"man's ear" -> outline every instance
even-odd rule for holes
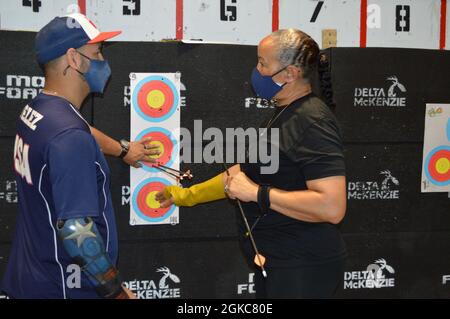
[[[66,55],[65,56],[67,64],[72,68],[76,70],[81,70],[82,68],[82,61],[80,55],[81,54],[78,54],[74,48],[70,48],[66,51]]]

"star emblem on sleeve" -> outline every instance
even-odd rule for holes
[[[75,221],[75,225],[71,226],[75,228],[75,232],[65,238],[66,239],[76,239],[77,243],[77,246],[80,247],[85,240],[86,239],[90,237],[96,237],[96,236],[91,230],[93,225],[93,221],[91,221],[84,226],[82,225],[77,221]]]

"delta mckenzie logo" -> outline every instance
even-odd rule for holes
[[[375,260],[375,262],[367,266],[367,269],[362,271],[353,271],[344,273],[344,289],[363,289],[386,288],[390,288],[395,287],[395,280],[394,276],[395,272],[394,268],[392,266],[388,265],[385,259],[381,258],[382,259]]]
[[[387,83],[386,87],[374,88],[355,88],[354,95],[354,106],[383,107],[406,107],[406,96],[405,98],[406,89],[404,85],[400,82],[396,76],[390,76],[386,78]]]
[[[370,199],[368,200],[381,199],[399,199],[400,192],[399,187],[400,184],[398,179],[394,176],[392,174],[390,170],[385,170],[380,172],[382,179],[377,181],[349,181],[348,184],[347,195],[348,193],[348,199],[359,200]]]
[[[156,270],[156,272],[162,275],[159,281],[149,280],[139,280],[129,281],[124,283],[126,287],[136,294],[138,299],[157,299],[180,298],[181,296],[181,289],[172,287],[175,284],[179,284],[180,280],[178,276],[172,273],[168,267],[161,267]]]

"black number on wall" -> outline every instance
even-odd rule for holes
[[[22,5],[26,7],[32,7],[34,13],[35,12],[39,12],[39,8],[41,7],[41,1],[39,0],[23,0]]]
[[[230,1],[225,0],[221,0],[220,11],[220,20],[223,21],[236,21],[237,19],[237,6],[235,5],[227,5],[227,2],[234,4],[235,4],[237,0],[228,0]]]
[[[311,22],[313,23],[317,21],[316,20],[318,16],[323,5],[324,1],[319,1],[317,4],[313,14],[310,21]]]
[[[409,32],[410,30],[410,6],[408,5],[397,5],[396,8],[396,31],[399,32]]]
[[[123,9],[123,15],[140,15],[140,9],[141,1],[139,0],[123,0],[124,4]]]

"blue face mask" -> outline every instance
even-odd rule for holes
[[[92,59],[81,53],[81,52],[76,51],[84,57],[90,60],[90,64],[89,68],[87,72],[83,73],[77,70],[76,71],[83,75],[85,79],[89,86],[91,93],[103,93],[104,89],[109,78],[111,74],[111,70],[108,62],[104,60],[100,60]]]
[[[282,84],[277,83],[272,79],[273,77],[287,68],[287,66],[270,76],[264,76],[258,71],[256,67],[253,70],[251,78],[252,85],[255,92],[257,96],[265,99],[270,100],[280,91],[281,91],[283,87],[286,83]]]

